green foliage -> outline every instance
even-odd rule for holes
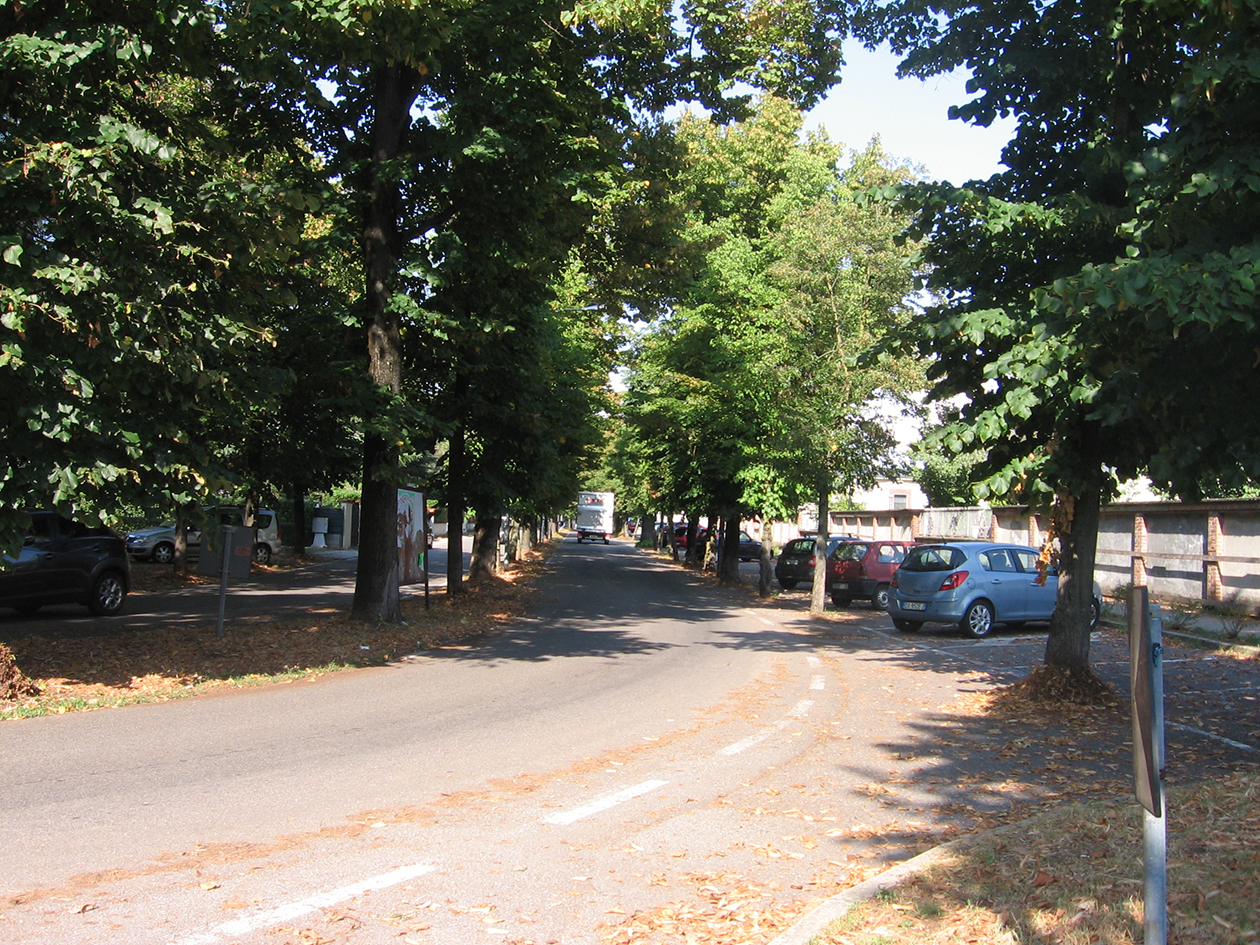
[[[246,93],[239,80],[212,67],[219,50],[210,9],[199,3],[139,3],[115,10],[75,3],[9,6],[0,15],[0,104],[6,121],[0,144],[0,394],[12,409],[5,421],[6,456],[0,476],[0,540],[12,542],[23,527],[15,508],[54,505],[89,518],[111,519],[117,503],[168,509],[203,495],[222,479],[222,470],[196,432],[207,417],[223,413],[252,386],[247,368],[253,352],[272,343],[262,313],[287,297],[269,273],[293,252],[303,214],[316,205],[314,196],[288,174],[264,173],[256,161],[228,159],[243,152],[242,131],[226,99]],[[271,132],[276,153],[296,150],[282,123],[249,128],[251,147]]]
[[[676,129],[685,159],[679,173],[679,202],[686,212],[678,232],[689,248],[677,254],[689,267],[689,280],[678,283],[668,312],[637,339],[626,407],[647,491],[669,508],[715,508],[730,516],[792,512],[825,483],[846,492],[892,468],[895,443],[889,431],[866,410],[880,392],[905,390],[922,381],[904,361],[875,370],[858,367],[856,356],[907,313],[904,300],[912,286],[911,250],[896,239],[904,224],[893,205],[868,201],[863,196],[870,187],[904,179],[909,170],[893,166],[875,145],[858,156],[844,173],[839,170],[840,149],[821,134],[800,139],[800,113],[787,103],[767,97],[749,121],[724,127],[686,115]]]
[[[1064,554],[1060,618],[1052,626],[1047,661],[1082,663],[1087,657],[1086,594],[1071,590],[1071,574],[1092,571],[1096,523],[1078,515],[1115,492],[1116,480],[1145,472],[1182,495],[1196,495],[1209,482],[1240,484],[1260,473],[1260,428],[1253,411],[1235,409],[1256,397],[1254,295],[1259,177],[1253,172],[1258,134],[1250,105],[1256,89],[1257,4],[1139,3],[948,8],[912,0],[872,12],[872,35],[884,35],[909,53],[902,70],[925,76],[960,65],[972,69],[976,98],[954,110],[958,117],[985,124],[996,114],[1014,115],[1019,129],[1003,155],[1009,171],[959,190],[942,183],[910,191],[934,284],[942,296],[907,336],[908,344],[930,359],[935,397],[967,397],[959,422],[939,435],[949,453],[983,449],[977,493],[1047,504],[1057,496]]]

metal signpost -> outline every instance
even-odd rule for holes
[[[1158,605],[1150,605],[1147,586],[1134,586],[1129,593],[1128,612],[1131,658],[1131,688],[1135,793],[1143,808],[1144,912],[1144,945],[1167,945],[1167,895],[1166,808],[1164,787],[1165,755],[1162,653],[1162,624]]]
[[[223,639],[228,578],[248,579],[253,551],[254,529],[250,527],[222,525],[217,534],[208,529],[203,533],[202,553],[199,557],[198,573],[208,576],[219,576],[220,582],[218,617],[216,630],[218,639]]]

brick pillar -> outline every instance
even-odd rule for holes
[[[1147,578],[1144,559],[1143,555],[1148,551],[1148,533],[1145,520],[1142,515],[1135,515],[1133,529],[1133,545],[1132,550],[1135,556],[1132,560],[1132,584],[1137,587],[1145,587],[1147,583]]]
[[[913,514],[911,517],[911,540],[917,540],[919,536],[920,516],[919,514]]]
[[[1223,585],[1220,561],[1205,561],[1206,599],[1210,601],[1219,601],[1223,599]],[[1208,516],[1207,529],[1207,543],[1206,554],[1210,556],[1221,554],[1221,532],[1220,517],[1214,514]]]
[[[1028,544],[1032,547],[1040,548],[1042,543],[1042,536],[1038,516],[1030,512],[1028,520]]]

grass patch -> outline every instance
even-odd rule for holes
[[[1135,803],[1089,802],[1046,814],[1026,825],[961,842],[943,860],[903,883],[866,900],[814,939],[814,945],[925,945],[943,942],[982,942],[988,945],[1017,945],[1046,942],[1061,945],[1130,945],[1143,941],[1141,809]],[[1186,945],[1240,945],[1260,941],[1260,919],[1256,907],[1256,890],[1260,888],[1260,773],[1246,770],[1196,787],[1172,791],[1168,807],[1168,939]]]
[[[498,628],[524,611],[533,593],[532,583],[552,545],[545,545],[494,579],[467,586],[461,596],[434,595],[427,610],[421,597],[403,599],[403,624],[374,624],[354,620],[342,613],[318,613],[279,619],[233,621],[218,638],[213,624],[77,634],[60,632],[22,636],[10,642],[7,653],[0,653],[0,670],[7,670],[9,698],[0,698],[0,721],[187,698],[212,691],[296,682],[358,667],[381,665],[430,648],[455,645]],[[146,590],[203,582],[207,579],[162,569],[145,569]]]

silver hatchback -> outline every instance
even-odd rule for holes
[[[1038,549],[1026,546],[986,542],[961,542],[918,546],[910,551],[893,577],[888,611],[897,629],[911,633],[927,622],[957,623],[964,632],[977,639],[989,636],[998,622],[1012,625],[1030,621],[1049,621],[1056,607],[1058,576],[1052,567],[1042,576],[1038,569]],[[1101,610],[1101,590],[1095,581],[1092,595],[1091,626],[1097,623]]]

